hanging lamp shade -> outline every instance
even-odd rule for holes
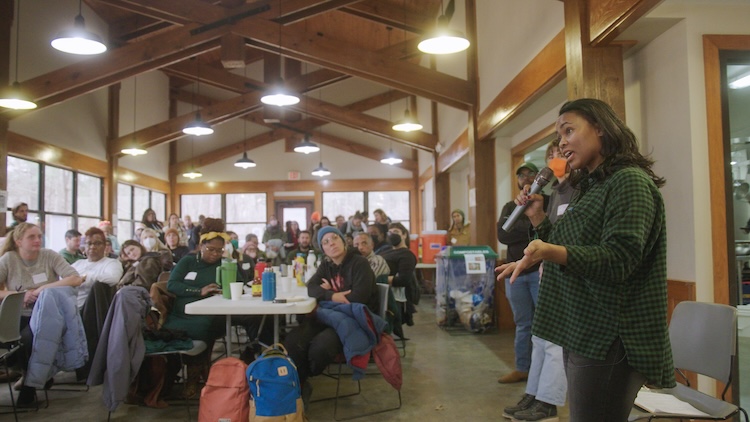
[[[235,167],[239,167],[240,168],[245,169],[253,167],[256,167],[256,163],[252,160],[248,158],[246,150],[243,154],[242,158],[238,159],[234,164]]]
[[[399,164],[403,162],[403,160],[394,153],[394,152],[391,147],[385,157],[380,160],[381,163],[391,165]]]
[[[207,123],[203,121],[200,115],[200,112],[196,112],[196,119],[183,128],[183,133],[190,135],[198,136],[209,135],[213,133],[214,131]]]
[[[199,171],[197,171],[193,168],[191,168],[191,170],[182,174],[182,176],[188,178],[193,179],[202,177],[204,175]]]
[[[300,98],[289,90],[284,89],[283,81],[269,89],[263,97],[261,97],[261,102],[268,105],[272,105],[282,107],[296,104],[300,102]]]
[[[294,151],[299,153],[308,154],[316,152],[320,150],[319,146],[311,141],[309,134],[307,134],[302,142],[295,146]]]
[[[107,47],[98,35],[85,29],[85,22],[83,17],[80,13],[75,17],[73,28],[66,29],[59,32],[55,38],[51,42],[52,47],[60,51],[67,53],[81,55],[94,55],[104,53],[107,49]]]
[[[404,113],[404,118],[395,123],[392,127],[393,130],[405,132],[409,132],[414,131],[421,130],[423,127],[416,119],[412,117],[409,109],[407,108]]]
[[[320,162],[318,167],[311,172],[312,176],[324,177],[330,175],[331,173],[327,168],[322,165],[322,162]]]
[[[121,153],[129,155],[134,156],[144,155],[148,153],[146,149],[141,148],[137,145],[134,142],[131,146],[121,149]]]
[[[442,15],[438,18],[436,27],[433,31],[428,33],[426,37],[418,44],[418,49],[424,53],[433,54],[450,54],[466,50],[470,45],[469,40],[461,33],[448,28],[448,22],[450,18],[445,15]]]
[[[29,97],[24,94],[20,87],[21,86],[17,81],[0,92],[0,107],[3,107],[18,110],[25,110],[34,109],[38,106]]]

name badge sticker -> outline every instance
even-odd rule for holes
[[[563,215],[566,210],[567,209],[569,204],[564,204],[557,207],[557,214],[558,216]]]
[[[186,280],[195,280],[197,275],[197,272],[190,272],[183,278]]]
[[[36,285],[48,282],[46,273],[40,273],[32,276],[32,280],[35,285]]]

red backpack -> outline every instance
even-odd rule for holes
[[[245,375],[247,365],[239,359],[232,357],[228,357],[215,362],[211,367],[206,385],[201,391],[199,413],[199,422],[247,422],[249,418],[249,389]]]

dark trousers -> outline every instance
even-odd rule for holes
[[[312,317],[307,317],[298,327],[287,334],[284,345],[297,368],[302,385],[308,377],[321,374],[328,365],[334,362],[337,355],[343,353],[343,346],[337,334],[333,328],[321,323]]]
[[[627,421],[638,391],[645,381],[645,377],[629,365],[624,347],[619,337],[611,346],[605,359],[601,360],[587,358],[563,349],[563,355],[568,384],[568,397],[571,422]]]

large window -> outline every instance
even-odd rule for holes
[[[364,211],[365,207],[364,192],[322,192],[323,215],[328,217],[334,225],[336,216],[341,215],[347,219],[353,216],[356,211]]]
[[[166,200],[166,194],[150,190],[121,183],[118,183],[117,192],[117,215],[118,219],[117,228],[117,236],[120,244],[126,240],[133,238],[134,232],[134,222],[140,222],[146,209],[150,208],[154,210],[158,221],[164,222],[165,218]]]
[[[348,219],[357,211],[368,211],[370,223],[373,221],[373,211],[376,209],[382,209],[393,222],[401,222],[408,230],[410,227],[410,196],[408,191],[373,191],[369,192],[323,192],[322,196],[323,202],[323,214],[333,221],[337,215],[342,215]]]
[[[241,193],[239,194],[198,194],[181,196],[181,210],[182,216],[189,215],[197,223],[199,215],[215,218],[222,218],[226,223],[226,229],[238,233],[240,245],[244,244],[244,239],[247,234],[253,233],[262,238],[267,218],[267,201],[265,193]]]
[[[8,156],[8,209],[19,202],[27,203],[30,211],[26,222],[38,224],[44,231],[45,247],[55,250],[59,250],[65,247],[64,233],[70,229],[76,229],[82,233],[99,222],[102,217],[102,179],[74,171]],[[6,219],[8,224],[13,222],[12,214],[8,211]]]

